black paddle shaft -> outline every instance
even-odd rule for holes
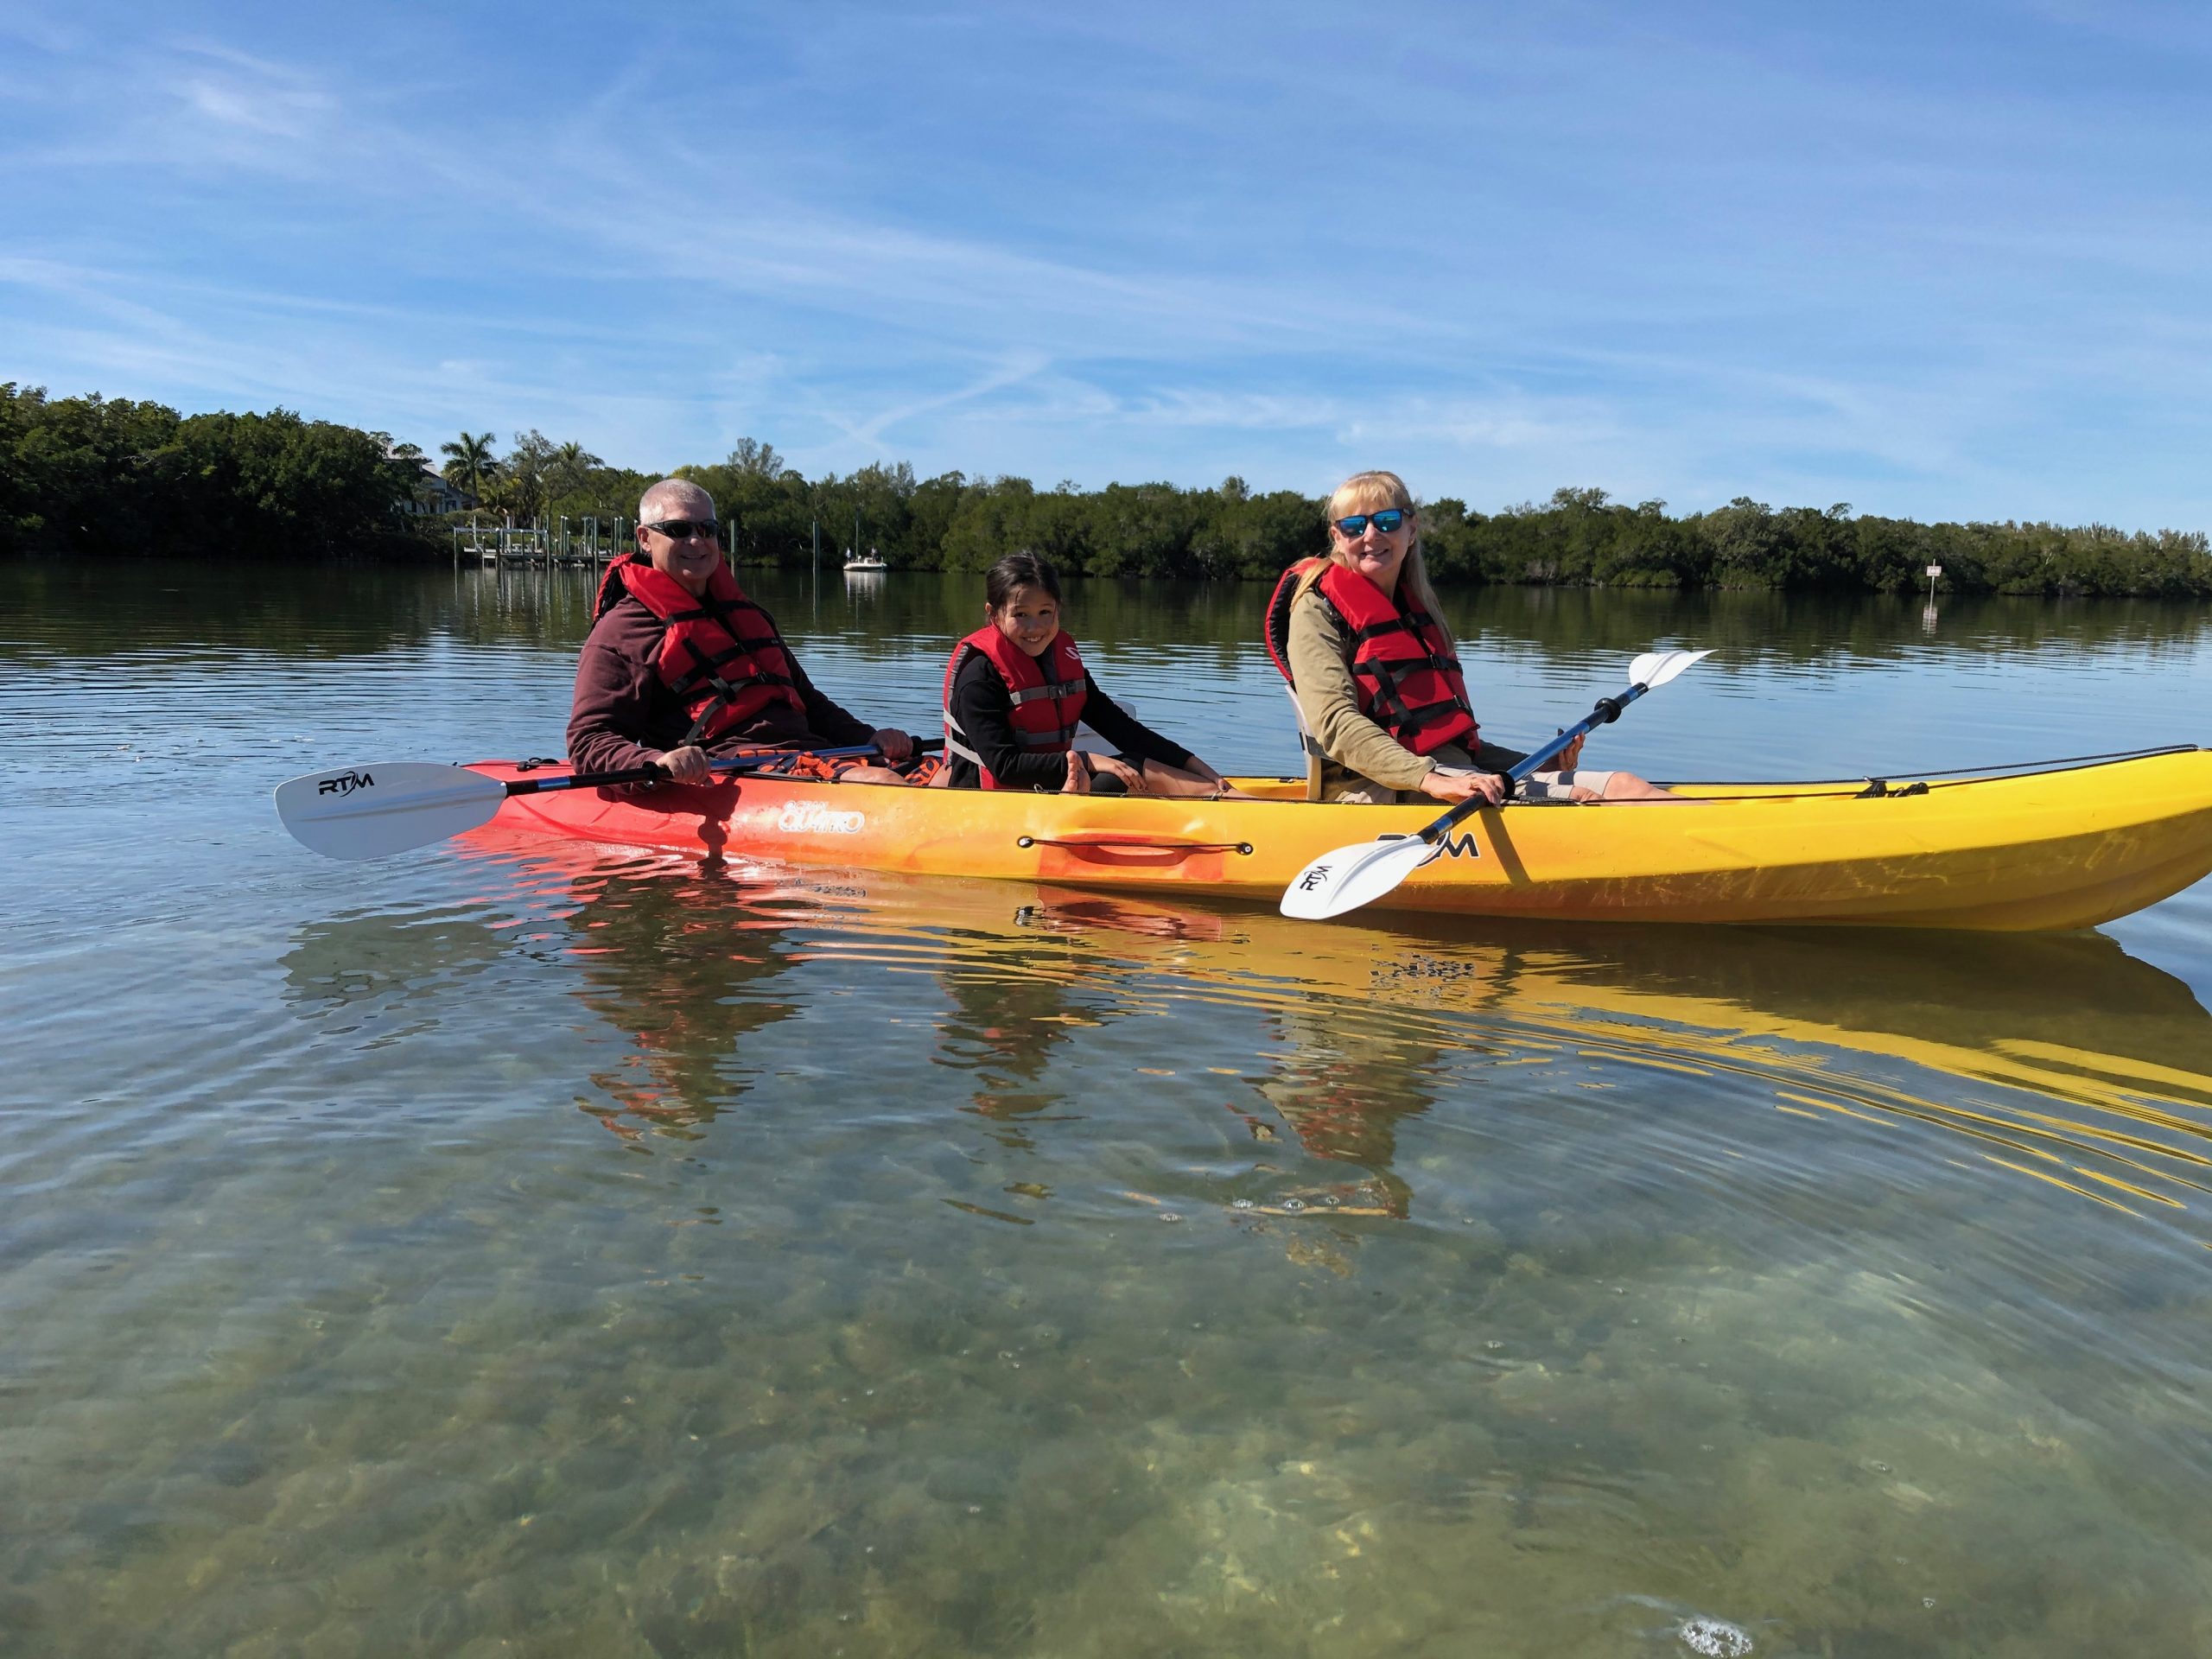
[[[1645,693],[1649,688],[1639,681],[1618,695],[1599,698],[1590,715],[1556,736],[1502,774],[1507,786],[1503,805],[1511,798],[1513,789],[1578,740],[1599,726],[1617,721],[1626,706]],[[1434,844],[1454,825],[1479,808],[1491,804],[1478,793],[1460,802],[1417,833],[1417,838]]]
[[[573,773],[569,776],[508,780],[503,785],[509,797],[580,788],[610,787],[666,780],[670,774],[658,765],[649,764],[643,766],[601,772]],[[810,753],[827,757],[854,756],[876,752],[874,745],[864,745],[816,751],[778,751],[734,757],[710,762],[710,770],[720,772],[755,770],[795,753]],[[944,747],[941,738],[916,742],[916,753],[931,753]]]

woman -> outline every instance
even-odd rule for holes
[[[1100,690],[1059,622],[1062,595],[1052,565],[1031,552],[1002,557],[986,575],[986,623],[957,644],[948,665],[944,690],[946,782],[952,787],[1211,797],[1233,793],[1213,767],[1142,725]],[[1122,752],[1109,756],[1075,750],[1071,744],[1081,725],[1086,725]]]
[[[1310,750],[1319,763],[1308,778],[1312,798],[1382,804],[1423,797],[1452,803],[1478,795],[1493,805],[1503,800],[1506,770],[1526,757],[1480,739],[1455,651],[1421,557],[1417,516],[1409,491],[1396,474],[1380,471],[1357,474],[1338,486],[1327,505],[1329,556],[1300,562],[1285,573],[1268,607],[1269,651],[1293,688]],[[1518,799],[1579,801],[1672,798],[1666,792],[1625,772],[1576,772],[1580,738],[1556,759],[1557,771],[1538,772],[1517,787]]]

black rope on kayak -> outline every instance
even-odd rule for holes
[[[1964,767],[1943,769],[1899,769],[1923,778],[1962,778],[2018,774],[2071,769],[2166,755],[2198,752],[2200,745],[2177,744],[2145,749],[2064,758],[2051,760],[2007,764],[1985,767]]]
[[[1870,799],[1909,792],[1906,787],[1889,788],[1889,778],[1903,774],[1925,779],[1949,779],[1963,782],[2077,769],[2155,757],[2201,752],[2204,745],[2177,744],[2150,748],[2020,763],[2004,763],[1989,766],[1942,769],[1897,768],[1878,778],[1872,774],[1822,779],[1700,779],[1662,783],[1662,787],[1791,788],[1824,789],[1862,785],[1858,793]],[[1956,786],[1940,782],[1930,787]]]

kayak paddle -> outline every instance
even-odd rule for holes
[[[334,858],[356,861],[423,846],[484,824],[509,796],[665,780],[667,773],[657,765],[609,772],[501,781],[461,766],[418,762],[385,762],[306,775],[283,782],[273,793],[283,827],[305,847]],[[759,769],[795,752],[769,751],[712,760],[709,768],[719,773]],[[804,752],[828,759],[876,753],[873,744]],[[939,746],[934,741],[917,746],[924,750]]]
[[[1303,919],[1326,919],[1363,906],[1395,889],[1412,872],[1438,855],[1448,830],[1488,802],[1478,794],[1459,803],[1413,835],[1394,835],[1331,850],[1307,865],[1286,889],[1278,907],[1285,916]],[[1599,699],[1590,715],[1511,767],[1505,775],[1516,785],[1594,728],[1618,719],[1624,708],[1647,692],[1668,683],[1710,652],[1707,650],[1649,652],[1636,658],[1630,666],[1629,687],[1616,696]]]

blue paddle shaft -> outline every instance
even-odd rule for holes
[[[1542,746],[1503,774],[1509,781],[1506,800],[1510,800],[1511,788],[1538,771],[1572,744],[1599,726],[1617,721],[1624,708],[1649,690],[1648,685],[1637,682],[1617,696],[1599,699],[1591,714]],[[1434,843],[1458,822],[1490,803],[1475,794],[1455,805],[1417,833],[1417,839]]]

